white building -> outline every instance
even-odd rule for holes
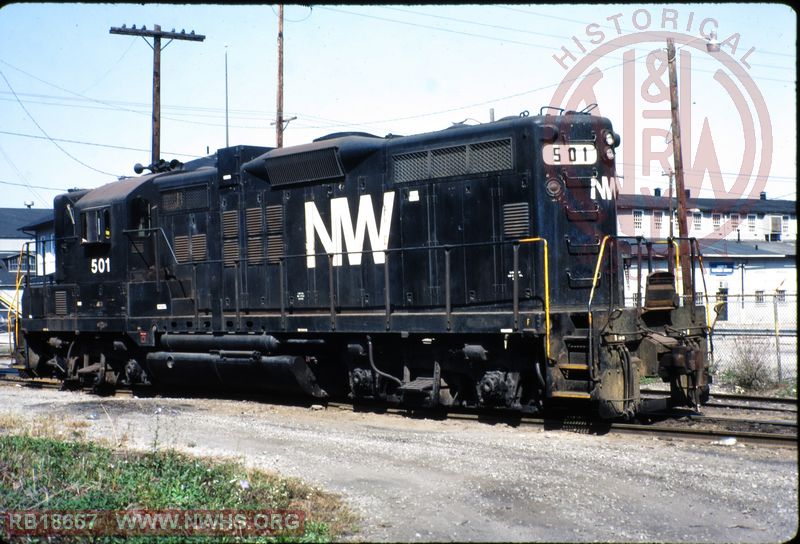
[[[789,294],[797,294],[796,260],[797,214],[795,201],[769,200],[763,192],[760,199],[711,199],[687,198],[687,217],[688,235],[698,239],[703,258],[706,287],[708,294],[722,292],[731,295],[756,295],[780,291]],[[670,205],[669,198],[658,196],[620,194],[617,198],[619,236],[641,236],[648,239],[663,240],[670,235],[669,216],[673,212],[673,235],[678,236],[677,218],[674,211],[677,207],[675,198]],[[635,259],[628,259],[629,271],[626,293],[630,297],[636,290]],[[666,255],[662,244],[655,257],[659,268],[664,267]],[[696,268],[698,291],[703,290],[698,260]]]

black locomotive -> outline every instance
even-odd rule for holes
[[[701,306],[680,303],[675,290],[675,269],[652,272],[636,307],[624,307],[622,252],[635,244],[616,238],[615,149],[621,142],[608,119],[580,112],[544,108],[537,117],[525,115],[418,135],[378,137],[363,133],[332,134],[305,145],[279,149],[238,145],[186,164],[161,162],[148,166],[152,173],[58,196],[54,202],[56,271],[46,278],[27,278],[18,363],[26,373],[99,387],[150,385],[232,387],[261,391],[300,391],[316,397],[345,395],[421,405],[485,406],[534,410],[555,402],[583,403],[605,417],[629,416],[640,410],[639,376],[658,373],[671,387],[671,403],[699,403],[708,393],[706,317]]]

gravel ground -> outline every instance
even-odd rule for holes
[[[132,448],[173,448],[195,454],[239,457],[249,465],[295,477],[339,494],[363,517],[362,531],[352,539],[372,541],[721,542],[778,542],[790,540],[798,529],[798,466],[796,449],[742,445],[726,446],[706,441],[592,435],[459,421],[430,421],[389,415],[217,399],[137,398],[101,398],[77,392],[61,392],[1,384],[0,412],[32,417],[51,415],[85,421],[88,437],[122,440]]]

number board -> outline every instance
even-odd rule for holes
[[[598,158],[596,149],[593,142],[588,142],[584,143],[562,144],[547,144],[543,146],[543,158],[545,163],[549,165],[591,165],[597,163]]]

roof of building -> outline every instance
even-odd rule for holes
[[[53,214],[52,209],[6,208],[0,208],[0,217],[2,217],[2,221],[0,221],[0,238],[7,239],[22,239],[30,237],[20,231],[22,228],[48,220],[52,220]]]
[[[796,257],[796,242],[791,242],[741,241],[718,239],[701,239],[699,241],[702,254],[704,258],[715,257],[769,258],[775,258]]]
[[[698,240],[703,259],[720,258],[744,258],[753,259],[762,258],[775,259],[796,258],[796,243],[783,241],[777,242],[755,241],[741,241],[712,238],[704,238]],[[652,245],[653,256],[657,258],[665,258],[668,246],[663,241]],[[621,246],[624,257],[636,257],[639,246],[634,242]],[[641,250],[643,256],[647,254],[647,247],[642,243]]]
[[[780,214],[784,215],[797,213],[797,202],[793,200],[743,199],[691,198],[687,199],[687,209],[698,209],[705,212],[736,213],[745,214],[749,213],[772,214]],[[637,209],[670,210],[670,199],[665,196],[661,196],[634,194],[618,194],[617,199],[617,208],[622,209]],[[677,198],[672,198],[672,208],[677,209]]]

